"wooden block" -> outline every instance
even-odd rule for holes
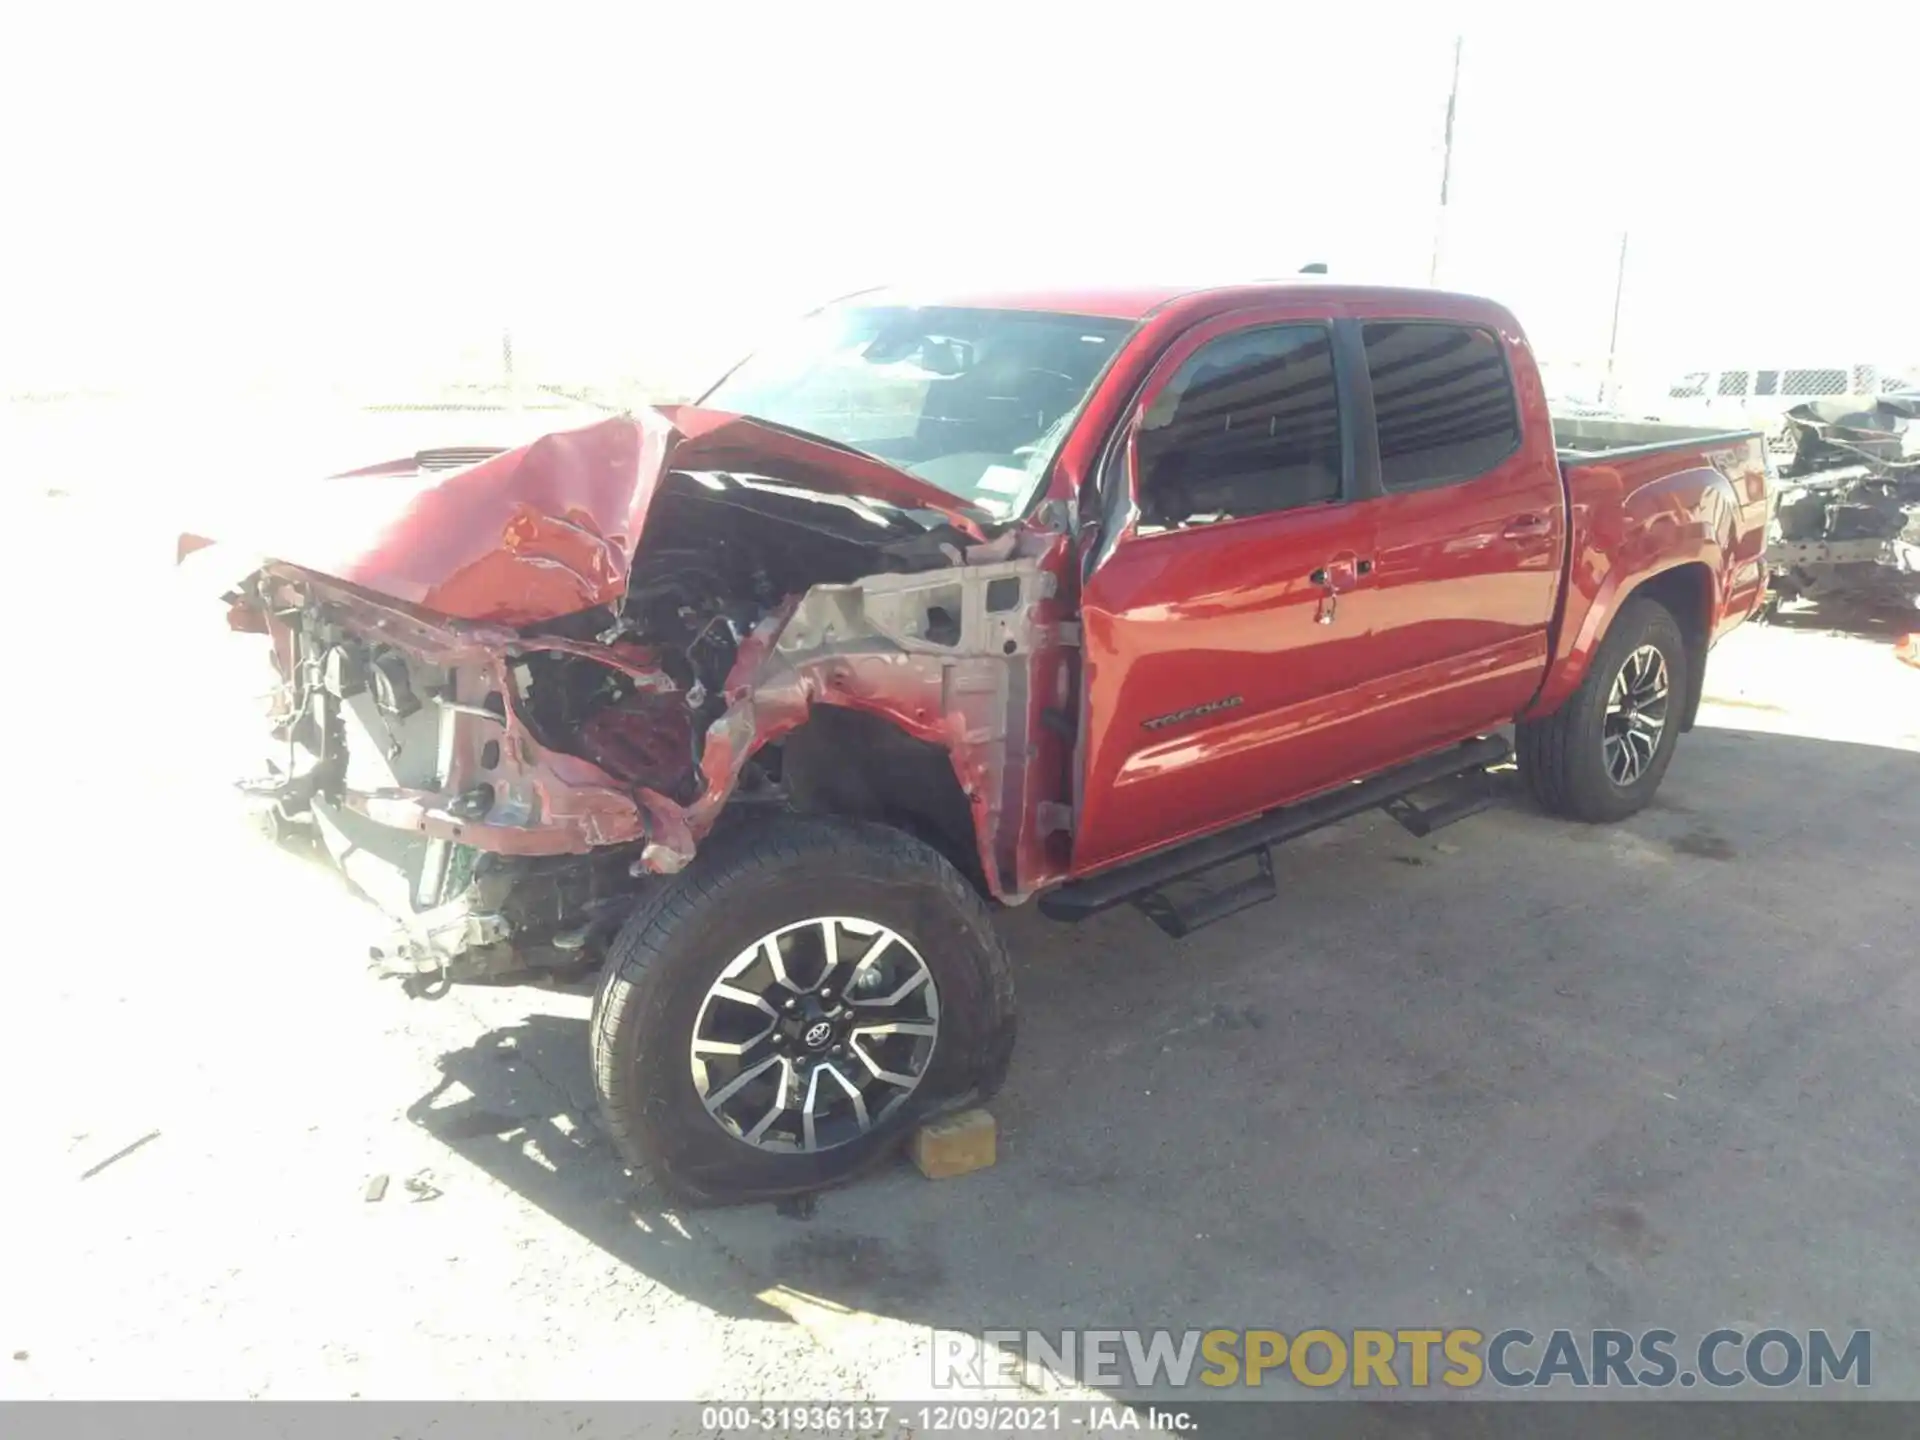
[[[972,1109],[936,1120],[920,1128],[914,1135],[911,1148],[913,1161],[923,1175],[931,1179],[949,1178],[989,1167],[995,1162],[997,1129],[993,1118],[985,1109]]]

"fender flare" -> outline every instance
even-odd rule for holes
[[[1575,534],[1561,618],[1553,634],[1549,668],[1535,697],[1517,718],[1528,721],[1553,713],[1580,687],[1615,617],[1630,598],[1683,569],[1699,567],[1707,582],[1697,633],[1690,633],[1692,685],[1683,727],[1691,727],[1706,653],[1729,589],[1737,500],[1732,483],[1715,469],[1702,466],[1659,479],[1631,493],[1620,506],[1619,522],[1612,535]],[[1594,558],[1608,563],[1594,578],[1590,595],[1579,596],[1580,567]],[[1686,502],[1686,518],[1679,518],[1676,502]]]

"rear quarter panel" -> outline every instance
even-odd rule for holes
[[[1716,640],[1756,610],[1765,592],[1763,557],[1768,507],[1768,477],[1763,440],[1758,435],[1696,447],[1671,447],[1564,466],[1571,518],[1568,575],[1546,679],[1527,716],[1551,714],[1578,688],[1619,607],[1649,580],[1681,566],[1696,566],[1706,588],[1708,641]]]

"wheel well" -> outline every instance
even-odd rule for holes
[[[1643,596],[1659,601],[1675,618],[1686,644],[1688,678],[1687,697],[1681,720],[1682,732],[1693,728],[1703,689],[1713,603],[1713,576],[1705,563],[1690,562],[1657,574],[1642,582],[1628,598]]]
[[[976,842],[972,808],[955,775],[948,753],[942,747],[909,735],[878,715],[838,706],[816,705],[807,722],[779,741],[780,775],[794,808],[804,813],[843,815],[878,821],[910,833],[939,850],[982,895],[988,893]]]

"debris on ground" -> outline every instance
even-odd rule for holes
[[[414,1198],[417,1203],[439,1198],[444,1192],[434,1183],[431,1169],[422,1169],[406,1179],[403,1183],[404,1187]]]
[[[995,1163],[997,1131],[995,1121],[988,1111],[976,1108],[938,1119],[921,1127],[914,1135],[911,1152],[916,1167],[929,1179],[949,1178],[989,1167]]]
[[[381,1201],[384,1197],[387,1191],[389,1183],[389,1176],[385,1174],[377,1174],[367,1184],[364,1196],[365,1201],[370,1203]]]
[[[158,1138],[161,1132],[157,1129],[149,1132],[83,1171],[79,1178],[85,1180],[93,1177]]]

